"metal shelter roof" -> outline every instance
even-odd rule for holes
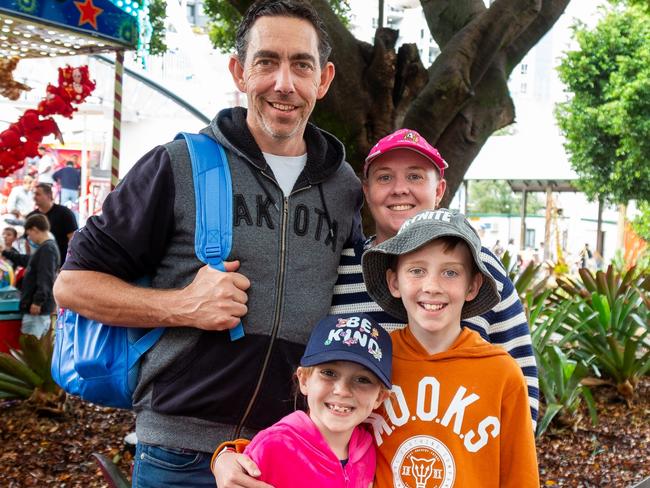
[[[573,185],[572,180],[562,180],[548,179],[546,180],[536,179],[534,180],[506,180],[508,184],[514,192],[520,192],[524,191],[531,192],[544,192],[550,189],[554,192],[578,192],[579,190]]]
[[[64,56],[80,54],[90,54],[136,48],[138,40],[138,23],[137,18],[118,7],[109,0],[82,0],[62,2],[51,1],[45,2],[26,2],[19,0],[2,1],[0,8],[0,56],[24,58]]]

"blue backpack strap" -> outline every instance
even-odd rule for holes
[[[129,354],[128,363],[128,370],[131,370],[135,364],[140,360],[141,356],[145,354],[158,340],[161,337],[165,330],[164,328],[155,328],[146,333],[139,339],[133,343],[131,343],[129,347],[134,354]]]
[[[223,258],[230,254],[232,243],[233,216],[232,203],[232,182],[226,155],[221,145],[206,135],[202,134],[179,133],[175,139],[185,138],[192,163],[195,193],[196,213],[195,250],[197,257],[203,262],[224,272]],[[245,335],[241,321],[235,328],[229,330],[231,340],[237,340]]]

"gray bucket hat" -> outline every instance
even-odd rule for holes
[[[476,265],[483,275],[483,282],[477,296],[464,304],[461,315],[461,319],[477,316],[492,309],[500,300],[496,282],[480,258],[481,244],[479,236],[463,214],[447,209],[426,210],[405,221],[395,236],[370,249],[363,254],[362,261],[363,276],[368,293],[381,308],[391,315],[405,322],[408,320],[406,310],[401,300],[392,296],[386,282],[386,272],[390,266],[392,257],[410,253],[438,238],[446,236],[455,236],[464,240],[467,244]]]

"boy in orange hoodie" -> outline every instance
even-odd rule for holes
[[[485,341],[474,331],[460,326],[461,319],[479,315],[491,309],[499,300],[496,284],[480,259],[481,245],[479,237],[462,214],[444,209],[421,212],[404,223],[396,236],[372,248],[362,256],[363,276],[370,296],[388,313],[408,323],[408,327],[393,333],[393,394],[370,419],[378,448],[375,486],[400,488],[493,487],[539,487],[534,437],[528,406],[526,382],[518,365],[504,350]]]

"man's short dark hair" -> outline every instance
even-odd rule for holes
[[[46,232],[50,230],[50,225],[48,220],[46,216],[41,214],[36,214],[29,216],[26,220],[24,224],[24,229],[27,230],[34,228],[38,229],[39,231]]]
[[[273,17],[278,16],[291,17],[305,20],[311,23],[315,28],[318,38],[318,42],[319,60],[321,68],[325,66],[331,52],[331,47],[327,33],[323,22],[316,11],[311,5],[304,1],[296,0],[261,0],[250,6],[239,25],[237,30],[235,44],[238,59],[243,65],[245,61],[248,44],[248,34],[253,25],[258,18],[266,16]]]
[[[51,185],[47,183],[38,183],[35,188],[40,188],[45,195],[52,199],[53,199],[53,196],[52,185]]]

